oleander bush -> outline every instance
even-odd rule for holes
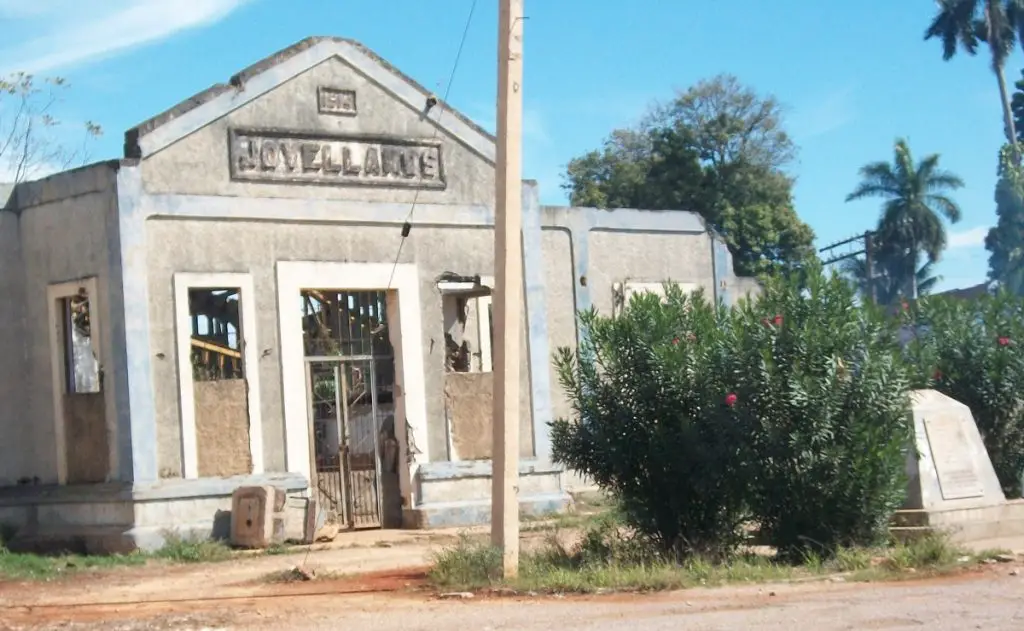
[[[620,315],[609,316],[590,311],[580,314],[583,336],[577,349],[559,349],[555,364],[575,414],[552,423],[555,460],[587,475],[619,500],[626,523],[635,535],[676,556],[732,554],[743,539],[743,524],[751,518],[784,554],[876,542],[905,495],[904,466],[910,435],[907,365],[900,359],[896,323],[874,308],[858,305],[850,285],[835,275],[827,277],[818,269],[766,282],[763,294],[732,309],[713,304],[702,292],[689,295],[667,284],[664,299],[651,293],[634,296]]]
[[[802,278],[766,278],[762,295],[735,308],[735,331],[730,359],[736,399],[733,422],[749,430],[752,454],[748,502],[765,538],[783,554],[804,554],[807,550],[830,551],[844,547],[876,544],[886,536],[888,523],[906,496],[905,460],[912,441],[908,367],[901,359],[897,322],[875,307],[858,303],[854,286],[835,274],[826,276],[816,269]]]

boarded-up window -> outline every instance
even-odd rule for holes
[[[74,295],[68,295],[57,299],[58,333],[61,354],[60,363],[63,391],[61,391],[67,473],[67,482],[71,484],[102,483],[106,480],[109,470],[109,440],[102,383],[102,375],[92,297],[83,285]]]
[[[191,329],[191,360],[193,376],[198,473],[204,477],[217,477],[252,473],[250,445],[248,395],[243,356],[244,338],[241,322],[241,288],[189,288],[188,294]]]

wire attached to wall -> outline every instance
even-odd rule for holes
[[[437,117],[433,131],[432,140],[436,140],[441,128],[441,121],[448,108],[448,100],[472,22],[478,0],[472,0],[469,11],[443,97],[440,103],[442,108]],[[416,189],[410,209],[402,225],[400,242],[389,278],[386,290],[390,290],[404,244],[411,231],[413,215],[416,207],[421,189]],[[428,95],[424,109],[424,116],[429,116],[429,111],[438,104],[438,99],[433,95]]]
[[[472,22],[478,0],[472,0],[454,61],[441,104],[442,108],[437,117],[431,139],[436,140],[440,130],[440,124],[446,110],[448,98],[450,93]],[[415,193],[408,213],[401,227],[401,237],[398,249],[389,278],[386,290],[390,291],[391,287],[404,244],[411,232],[413,215],[419,198],[420,188]],[[305,567],[313,545],[316,541],[316,530],[325,511],[323,507],[318,505],[313,527],[312,540],[307,547],[305,556],[300,567]],[[437,97],[431,94],[426,97],[423,113],[424,118],[428,116],[431,109],[439,104]],[[411,452],[418,452],[412,439],[410,426],[406,418],[406,433],[407,443],[412,449],[407,449],[407,453],[411,458]]]

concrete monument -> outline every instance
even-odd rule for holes
[[[1007,502],[971,410],[965,405],[935,390],[917,390],[912,393],[915,449],[908,454],[907,463],[909,490],[903,509],[897,513],[893,530],[897,536],[908,536],[929,531],[944,531],[957,541],[970,542],[1024,535],[1024,502]]]

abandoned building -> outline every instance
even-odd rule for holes
[[[0,428],[0,523],[23,541],[79,541],[91,550],[156,549],[171,530],[203,534],[222,532],[236,487],[273,484],[349,528],[466,525],[489,520],[493,252],[494,138],[356,41],[311,37],[127,131],[123,157],[1,189],[0,239]],[[728,303],[754,285],[733,275],[729,252],[694,213],[541,207],[535,184],[524,181],[524,299],[520,500],[524,513],[562,510],[576,477],[551,464],[547,421],[570,412],[552,371],[553,350],[576,344],[579,309],[614,310],[634,291],[659,288],[665,280],[705,289]]]

